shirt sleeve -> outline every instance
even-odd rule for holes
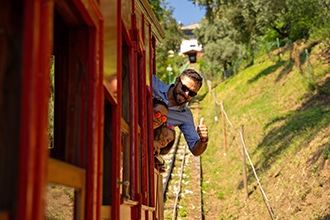
[[[152,75],[153,93],[154,96],[157,96],[161,98],[165,101],[166,104],[168,104],[167,92],[170,86],[162,82],[156,75]]]
[[[188,145],[190,150],[191,150],[196,143],[198,140],[199,142],[199,137],[196,130],[193,120],[193,117],[191,112],[188,108],[185,113],[186,115],[184,118],[185,120],[179,127],[184,136],[186,141]]]

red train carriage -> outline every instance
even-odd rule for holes
[[[153,149],[152,104],[151,75],[155,70],[155,50],[156,42],[162,39],[164,34],[146,0],[10,0],[0,2],[0,194],[0,219],[36,220],[45,218],[45,193],[48,184],[52,183],[74,188],[74,219],[162,219],[162,182],[154,163]]]

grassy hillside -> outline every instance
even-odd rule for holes
[[[281,58],[274,53],[272,59],[267,56],[258,58],[254,65],[225,81],[216,85],[213,81],[213,92],[208,92],[205,85],[199,95],[201,111],[199,115],[205,118],[205,122],[209,128],[209,147],[202,157],[203,184],[202,182],[204,215],[206,220],[221,219],[271,219],[261,192],[248,160],[246,160],[248,180],[248,196],[247,200],[243,182],[242,142],[238,131],[244,127],[244,140],[257,174],[270,205],[278,219],[330,219],[330,66],[321,54],[320,45],[305,45],[301,46],[300,51],[309,50],[308,58],[303,52],[300,57],[301,68],[297,68],[294,61],[290,59],[292,55],[289,47],[281,53]],[[222,101],[229,120],[225,120],[227,146],[225,151],[220,104]]]

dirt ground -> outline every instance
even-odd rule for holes
[[[72,220],[73,218],[73,205],[74,193],[74,189],[60,185],[53,184],[49,184],[47,188],[46,207],[46,220]]]

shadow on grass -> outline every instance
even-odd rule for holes
[[[323,217],[317,220],[330,220],[330,215],[327,215]]]
[[[280,72],[278,76],[275,81],[277,82],[279,81],[289,73],[292,71],[294,64],[292,60],[288,60],[290,61],[287,61],[283,68]]]
[[[330,76],[325,81],[323,85],[320,86],[319,91],[324,91],[311,95],[306,95],[306,100],[299,109],[294,112],[291,112],[283,117],[276,118],[264,127],[266,128],[280,121],[284,122],[281,126],[271,129],[258,146],[254,153],[261,151],[264,156],[262,160],[258,161],[255,166],[267,171],[271,165],[275,162],[277,158],[281,156],[281,153],[291,146],[292,141],[300,144],[295,144],[294,153],[299,151],[314,139],[315,135],[321,130],[330,125],[330,95],[329,91],[330,85]]]
[[[275,64],[271,66],[270,66],[262,71],[254,77],[249,80],[248,79],[248,83],[252,83],[256,81],[260,78],[264,76],[266,76],[272,73],[273,73],[279,68],[285,64],[285,62],[284,61],[280,61]]]
[[[258,169],[262,169],[265,173],[280,156],[281,158],[281,153],[289,148],[291,142],[297,142],[302,141],[296,145],[293,156],[314,139],[317,132],[329,126],[330,122],[330,77],[328,77],[318,90],[319,92],[313,95],[306,95],[306,100],[299,109],[294,112],[290,112],[286,116],[274,118],[272,121],[265,125],[265,129],[274,126],[274,124],[284,122],[281,126],[270,130],[263,140],[252,154],[254,154],[261,151],[263,156],[261,160],[255,162],[254,166]],[[311,165],[318,161],[320,157],[328,158],[330,155],[330,139],[327,142],[318,147],[318,149],[312,154],[307,162],[307,164]],[[252,172],[248,172],[248,182],[255,182],[255,178]],[[249,190],[249,195],[253,193],[257,188],[256,184]],[[237,187],[239,189],[244,189],[243,181],[241,181]],[[329,215],[318,220],[330,220]],[[300,136],[304,137],[304,141],[299,140]],[[323,168],[325,161],[321,165]],[[248,171],[252,170],[249,166]]]

